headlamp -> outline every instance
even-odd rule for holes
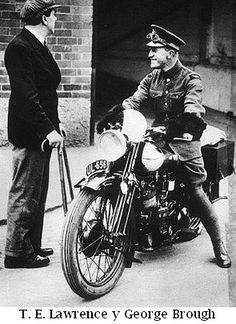
[[[100,135],[99,143],[104,153],[107,160],[110,161],[115,161],[117,160],[125,154],[127,148],[127,144],[125,136],[119,131],[117,130],[107,130]]]
[[[163,163],[165,159],[165,155],[156,148],[153,144],[149,143],[145,143],[145,145],[143,149],[142,158],[142,163],[146,170],[149,171],[156,171],[160,168]]]

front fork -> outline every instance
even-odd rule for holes
[[[126,235],[129,219],[129,215],[131,210],[136,189],[136,179],[133,172],[136,158],[139,147],[139,143],[135,143],[132,147],[128,154],[121,180],[120,184],[120,188],[117,200],[115,206],[112,227],[112,231],[117,235]]]
[[[140,144],[139,143],[135,143],[128,154],[127,159],[125,166],[120,184],[120,188],[117,200],[115,206],[113,217],[112,228],[112,232],[115,239],[117,238],[127,236],[127,242],[126,261],[126,267],[131,267],[133,257],[134,253],[135,232],[136,228],[135,201],[135,197],[137,185],[137,182],[133,172],[136,159]]]

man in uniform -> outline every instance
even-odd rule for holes
[[[7,223],[7,232],[5,254],[5,268],[31,268],[42,267],[49,264],[49,255],[53,254],[52,248],[42,248],[41,244],[45,203],[48,189],[50,150],[42,153],[41,144],[47,138],[51,147],[61,147],[63,143],[63,128],[58,117],[58,98],[56,90],[60,82],[61,76],[58,66],[45,44],[46,37],[54,32],[56,19],[55,10],[59,6],[55,4],[54,0],[27,0],[23,6],[20,15],[21,19],[26,23],[20,34],[15,37],[9,44],[5,53],[5,63],[9,76],[11,88],[11,94],[9,102],[8,125],[8,134],[9,140],[13,145],[13,172],[12,185],[9,192]]]
[[[149,56],[151,63],[152,72],[145,77],[140,83],[135,93],[130,97],[124,100],[121,105],[116,106],[111,110],[109,119],[115,113],[124,109],[135,109],[140,110],[146,100],[150,100],[154,103],[155,120],[152,126],[165,126],[167,129],[167,137],[171,148],[179,157],[180,161],[180,172],[181,176],[189,190],[193,204],[197,206],[202,222],[206,229],[211,239],[217,263],[221,267],[226,268],[231,266],[231,261],[222,241],[218,219],[213,207],[203,190],[202,185],[206,179],[206,173],[201,152],[200,138],[205,125],[202,116],[205,112],[202,102],[202,83],[199,75],[182,65],[179,59],[179,48],[186,44],[181,38],[161,27],[156,25],[151,25],[152,31],[146,36],[150,41],[146,44],[149,48]],[[101,132],[107,120],[104,120],[97,126],[98,132]],[[173,138],[181,138],[178,140],[173,140]]]

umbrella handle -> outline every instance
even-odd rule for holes
[[[50,147],[48,139],[45,139],[41,144],[41,150],[42,152],[46,152],[50,150],[48,149],[51,149],[51,147]]]

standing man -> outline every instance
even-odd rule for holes
[[[61,80],[61,74],[55,61],[45,44],[46,37],[54,32],[56,18],[55,9],[61,6],[56,5],[54,0],[27,0],[21,10],[20,16],[25,25],[20,34],[15,37],[9,44],[5,53],[5,63],[10,80],[11,92],[9,103],[8,122],[8,134],[9,140],[13,145],[13,172],[12,185],[10,189],[8,205],[7,230],[5,253],[5,268],[31,268],[42,267],[49,264],[49,255],[53,254],[53,250],[49,248],[42,249],[41,243],[45,205],[48,187],[49,171],[49,164],[51,149],[46,152],[41,152],[41,143],[47,138],[51,147],[63,147],[64,130],[58,117],[58,98],[56,90]]]
[[[196,73],[183,66],[179,60],[179,48],[186,44],[181,38],[161,27],[156,25],[151,25],[152,31],[147,35],[149,51],[149,57],[151,64],[152,72],[145,77],[140,83],[136,92],[130,97],[124,100],[122,105],[113,107],[108,115],[97,127],[98,132],[101,132],[109,120],[114,114],[124,109],[135,109],[140,110],[145,101],[149,100],[153,103],[155,115],[155,120],[152,126],[165,126],[167,129],[167,136],[170,148],[179,156],[180,162],[180,174],[191,195],[192,202],[199,214],[202,222],[206,229],[211,239],[217,263],[220,267],[227,268],[231,266],[231,261],[223,244],[222,240],[217,216],[212,205],[202,189],[202,185],[206,179],[206,173],[201,152],[200,138],[205,125],[202,116],[205,112],[202,102],[202,84],[200,76]],[[173,141],[174,136],[182,139]]]

